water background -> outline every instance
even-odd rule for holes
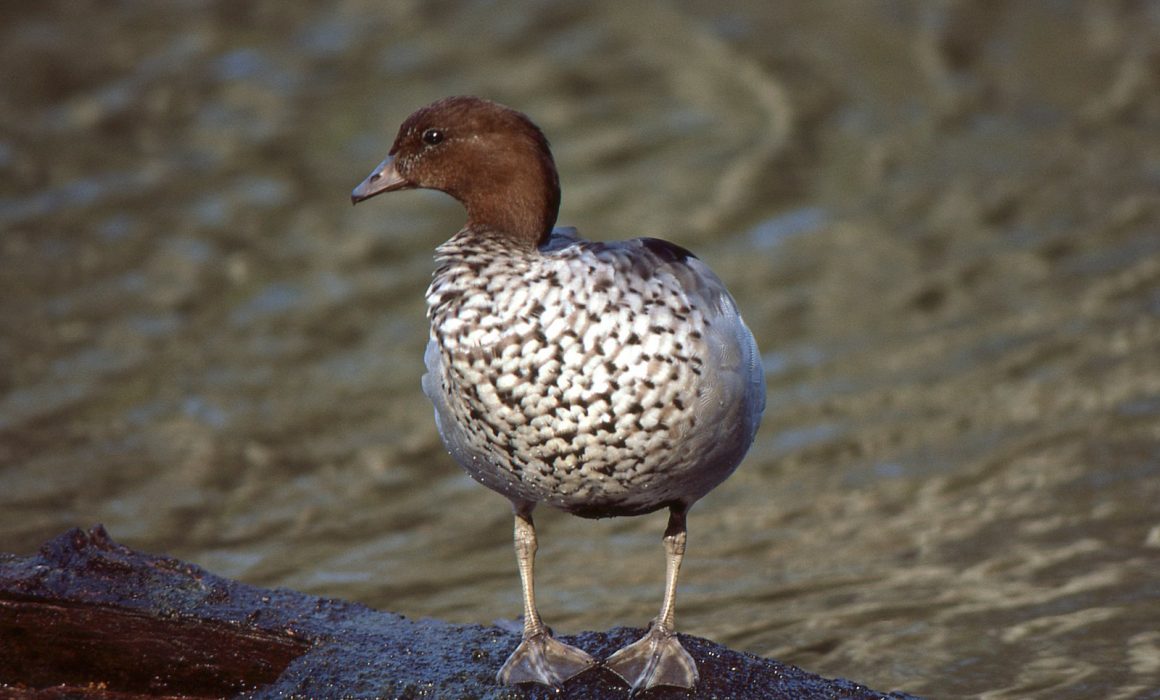
[[[561,220],[595,240],[658,235],[695,250],[730,285],[764,353],[770,403],[755,446],[740,471],[694,508],[677,612],[679,629],[823,673],[939,698],[1160,698],[1160,5],[1149,2],[816,2],[315,2],[10,2],[0,9],[0,552],[27,554],[66,528],[104,522],[115,538],[146,551],[169,553],[248,582],[352,599],[408,615],[487,623],[520,613],[507,502],[471,482],[442,451],[419,383],[426,332],[423,299],[433,248],[463,223],[460,208],[440,193],[395,193],[351,209],[348,193],[386,153],[399,122],[416,107],[448,94],[484,94],[527,111],[552,139],[565,192]],[[660,604],[664,515],[588,522],[542,509],[538,578],[541,612],[561,632],[645,624]]]

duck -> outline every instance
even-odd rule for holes
[[[699,679],[696,663],[675,635],[676,586],[686,549],[688,509],[733,473],[753,443],[765,405],[765,382],[757,343],[721,279],[688,249],[658,238],[643,237],[617,241],[585,240],[575,229],[555,227],[562,193],[548,139],[527,115],[496,102],[475,96],[452,96],[419,108],[402,123],[387,156],[350,194],[354,204],[388,192],[425,188],[445,192],[464,206],[466,225],[434,250],[435,269],[426,296],[430,332],[421,387],[433,405],[436,427],[447,452],[470,477],[509,500],[514,518],[513,537],[523,601],[522,638],[495,675],[498,683],[558,685],[601,663],[585,651],[556,639],[541,617],[535,601],[534,562],[538,544],[532,511],[541,503],[584,518],[639,516],[667,508],[669,518],[663,536],[665,579],[661,609],[642,637],[601,662],[637,692],[657,686],[694,688]]]

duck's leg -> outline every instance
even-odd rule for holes
[[[619,650],[606,661],[607,667],[627,682],[635,692],[661,685],[693,688],[699,678],[695,662],[675,637],[674,624],[677,580],[686,545],[686,506],[673,506],[670,510],[669,522],[663,539],[666,553],[666,585],[660,614],[652,622],[648,633],[638,641]]]
[[[531,682],[555,686],[595,665],[595,659],[582,650],[555,640],[539,616],[534,597],[534,559],[537,547],[534,525],[531,515],[532,505],[516,504],[515,509],[514,543],[522,587],[524,610],[524,626],[521,642],[508,658],[497,674],[498,683],[509,685]]]

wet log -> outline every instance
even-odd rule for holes
[[[495,685],[494,672],[517,642],[517,635],[499,628],[410,619],[352,603],[282,590],[267,590],[221,578],[193,565],[172,558],[141,553],[114,542],[99,525],[88,531],[72,530],[46,543],[35,557],[0,555],[0,698],[203,698],[239,696],[249,698],[627,698],[627,689],[613,673],[599,667],[569,681],[561,691],[539,687],[505,688]],[[661,687],[648,692],[645,698],[907,698],[911,695],[878,693],[850,681],[826,679],[780,662],[734,651],[704,639],[682,635],[682,642],[699,664],[702,680],[694,693]],[[620,627],[607,632],[590,632],[562,638],[602,658],[637,638],[642,631]]]

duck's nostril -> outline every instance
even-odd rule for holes
[[[376,173],[371,176],[370,181],[372,182],[376,181],[382,177],[380,173]]]

